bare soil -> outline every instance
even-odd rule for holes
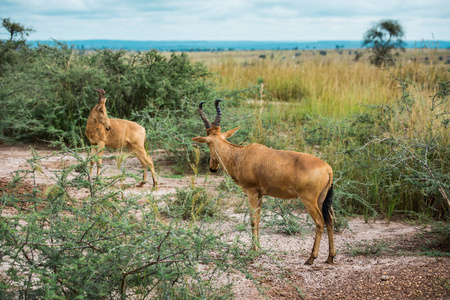
[[[450,258],[444,254],[450,252],[448,240],[440,245],[440,251],[445,255],[429,257],[424,255],[422,249],[433,236],[422,227],[411,223],[391,221],[389,224],[382,220],[366,222],[361,218],[348,219],[349,229],[335,235],[337,254],[334,265],[324,264],[328,254],[327,234],[323,236],[318,258],[312,267],[304,265],[312,248],[314,233],[314,228],[304,234],[287,235],[268,228],[261,231],[261,246],[269,253],[258,256],[249,267],[256,281],[262,284],[265,293],[260,293],[253,282],[241,274],[231,274],[236,299],[427,299],[450,299]],[[224,179],[221,175],[193,176],[175,176],[170,164],[162,151],[155,151],[152,155],[158,175],[159,186],[155,191],[149,182],[142,187],[133,187],[127,190],[133,193],[152,193],[158,196],[166,195],[174,192],[176,188],[188,187],[193,179],[197,186],[204,186],[214,192]],[[0,196],[6,192],[14,171],[30,169],[27,159],[31,157],[30,145],[9,146],[0,144]],[[35,185],[40,193],[54,183],[54,173],[66,165],[76,163],[71,156],[54,156],[43,159],[34,183],[30,179],[17,188],[24,193],[31,191]],[[102,168],[103,175],[113,175],[119,173],[116,161],[109,152],[104,160]],[[123,166],[130,172],[137,174],[141,171],[141,165],[135,157],[127,157]],[[229,208],[229,227],[233,226],[245,219],[245,215]],[[45,157],[57,151],[41,145],[32,145],[40,156]],[[243,240],[248,240],[250,248],[250,224],[247,230],[238,233]],[[2,217],[14,213],[13,209],[3,209]],[[74,196],[84,197],[87,191],[74,191]]]

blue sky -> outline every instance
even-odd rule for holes
[[[385,18],[397,20],[401,23],[405,31],[405,40],[450,40],[450,2],[446,0],[429,0],[425,1],[411,0],[341,0],[337,1],[289,0],[158,0],[46,0],[0,0],[0,17],[7,18],[33,28],[36,32],[29,36],[28,40],[46,40],[50,39],[63,40],[105,39],[122,40],[213,40],[298,41],[333,40],[361,40],[364,32],[375,22]],[[6,38],[3,30],[1,38]]]

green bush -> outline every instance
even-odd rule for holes
[[[79,52],[59,42],[54,45],[39,45],[34,48],[27,48],[21,51],[12,49],[5,50],[5,45],[1,44],[3,50],[25,57],[0,74],[2,85],[0,92],[0,102],[2,107],[0,119],[0,140],[26,140],[32,139],[57,140],[62,138],[66,143],[77,144],[83,139],[86,121],[90,111],[96,103],[97,97],[94,88],[102,88],[106,90],[108,112],[110,117],[124,118],[136,121],[146,127],[144,122],[136,118],[136,114],[145,109],[150,118],[157,118],[161,123],[167,117],[174,121],[173,125],[182,130],[183,120],[195,117],[195,107],[200,100],[213,99],[215,94],[214,87],[208,78],[211,74],[201,63],[192,64],[186,54],[173,54],[168,58],[156,51],[134,54],[123,51],[100,50],[89,53]]]
[[[173,217],[180,218],[184,220],[196,220],[201,219],[205,216],[212,217],[217,217],[219,214],[219,208],[218,204],[208,193],[204,187],[191,187],[189,188],[177,188],[173,199],[169,201],[167,208],[169,214]]]
[[[399,79],[403,90],[400,100],[393,105],[380,108],[374,108],[371,113],[376,118],[372,125],[372,129],[367,130],[362,127],[360,122],[355,122],[355,130],[366,134],[366,138],[347,148],[340,170],[348,174],[340,185],[343,191],[342,195],[353,197],[347,200],[343,199],[349,206],[360,207],[355,211],[360,213],[368,210],[375,210],[383,215],[389,222],[394,212],[417,212],[424,213],[438,219],[447,219],[450,211],[447,192],[450,188],[450,161],[449,134],[446,122],[448,114],[441,112],[435,102],[429,103],[427,99],[416,96],[406,82]],[[439,102],[444,110],[449,101],[446,94]]]
[[[89,158],[82,155],[87,149],[63,149],[54,155],[72,156],[78,162],[55,172],[56,184],[42,192],[42,187],[25,184],[29,189],[15,189],[23,183],[32,181],[41,170],[41,158],[35,151],[29,161],[29,170],[17,171],[10,185],[0,197],[0,214],[6,208],[14,208],[18,213],[0,218],[0,252],[2,273],[0,277],[0,299],[7,299],[106,299],[124,299],[131,296],[163,299],[180,298],[198,299],[227,298],[232,296],[230,287],[216,280],[233,269],[246,274],[250,257],[243,256],[243,246],[236,238],[232,244],[223,239],[223,234],[215,228],[202,226],[200,222],[187,226],[179,219],[173,219],[169,222],[162,221],[155,208],[156,200],[147,195],[145,200],[129,194],[125,195],[124,190],[114,186],[121,186],[121,178],[116,176],[112,178],[102,177],[89,182]],[[86,190],[88,195],[80,199],[71,195],[78,190]],[[202,270],[201,265],[208,265],[208,271]],[[203,198],[205,193],[200,189],[196,189]]]
[[[298,214],[294,214],[293,211],[304,207],[299,200],[293,201],[276,199],[268,196],[268,200],[263,202],[263,206],[262,209],[263,213],[262,217],[267,220],[267,228],[274,228],[278,232],[286,234],[291,235],[302,232],[302,224],[304,226],[305,220],[300,218]]]

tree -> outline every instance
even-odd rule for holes
[[[9,38],[4,40],[0,38],[0,77],[4,75],[5,70],[9,67],[13,67],[24,60],[22,59],[28,56],[24,55],[24,51],[29,50],[26,44],[25,36],[27,36],[34,31],[32,28],[24,26],[18,23],[14,22],[9,18],[1,18],[0,31],[7,30]]]
[[[18,23],[14,22],[12,22],[10,18],[3,18],[2,21],[2,27],[7,30],[10,36],[9,41],[10,42],[12,42],[15,38],[16,36],[20,36],[20,40],[24,41],[24,36],[27,36],[34,31],[33,29],[29,27],[25,27],[22,25]]]
[[[404,37],[404,33],[403,29],[401,25],[398,21],[394,20],[381,20],[373,25],[370,29],[365,32],[364,36],[363,47],[370,48],[372,53],[371,60],[372,63],[378,66],[382,65],[385,61],[386,58],[392,58],[391,52],[397,49],[401,51],[405,51],[405,42],[401,39]],[[398,55],[397,51],[394,55]]]

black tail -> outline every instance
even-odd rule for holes
[[[332,224],[332,217],[331,213],[332,207],[331,209],[332,204],[333,190],[333,184],[331,184],[330,188],[328,191],[322,206],[322,214],[326,225],[328,225]]]

